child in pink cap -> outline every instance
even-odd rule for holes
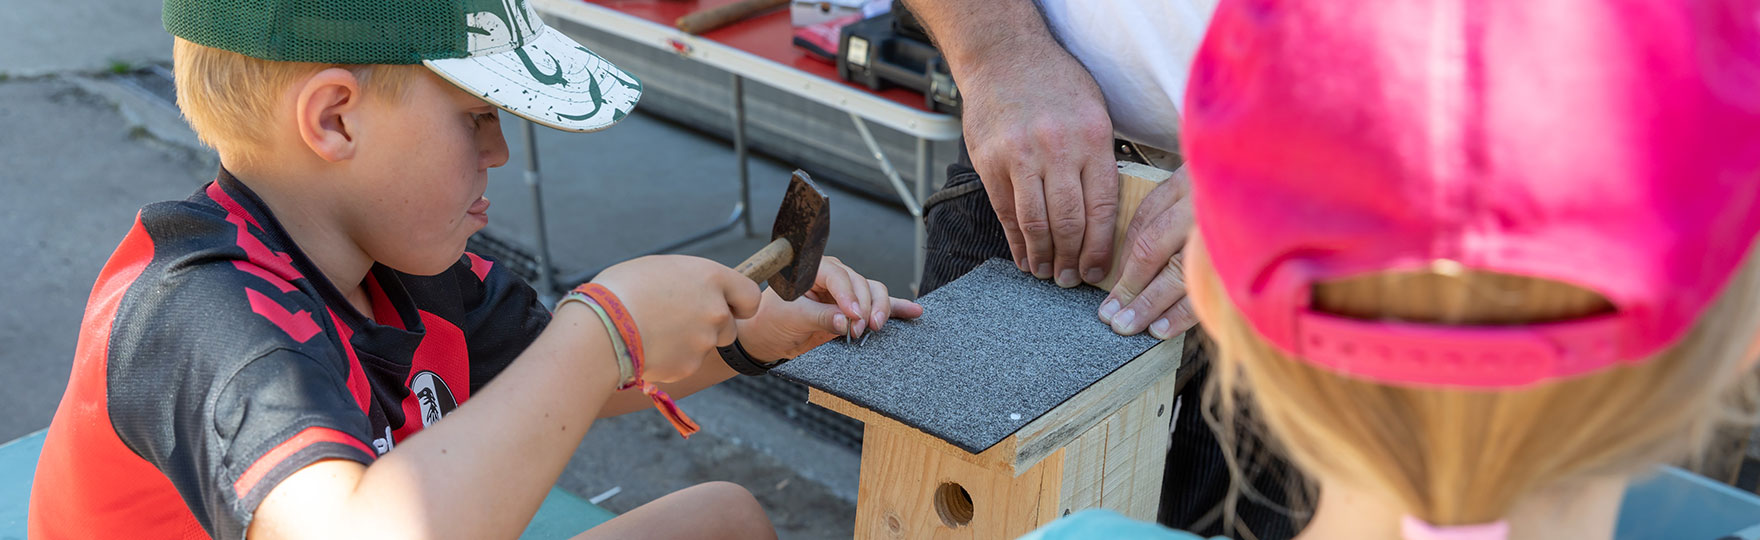
[[[1626,485],[1656,464],[1694,456],[1754,382],[1760,314],[1760,262],[1753,254],[1760,214],[1760,1],[1655,2],[1591,0],[1500,2],[1444,0],[1363,5],[1341,2],[1222,2],[1193,68],[1182,131],[1194,181],[1196,224],[1185,260],[1197,314],[1220,348],[1215,382],[1221,434],[1236,433],[1230,410],[1246,403],[1285,453],[1316,482],[1319,501],[1301,539],[1382,539],[1612,538]],[[1191,537],[1100,512],[1052,523],[1031,538]]]

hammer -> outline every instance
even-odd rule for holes
[[[792,301],[813,288],[829,231],[829,202],[827,196],[804,171],[795,170],[773,225],[772,242],[737,266],[736,270],[756,282],[762,283],[767,280],[771,287],[783,300]]]

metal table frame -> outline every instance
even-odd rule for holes
[[[598,5],[578,0],[531,0],[538,12],[682,55],[729,72],[730,77],[734,152],[739,172],[740,196],[726,222],[643,254],[667,253],[740,226],[747,237],[753,234],[745,132],[744,82],[749,79],[847,112],[861,138],[915,221],[913,293],[921,281],[924,259],[925,233],[922,204],[928,195],[932,151],[930,141],[957,140],[962,134],[958,118],[905,106],[856,87],[810,74],[740,49]],[[539,274],[537,286],[543,295],[558,291],[557,283],[575,283],[592,279],[602,268],[554,277],[544,218],[536,143],[531,122],[524,122],[526,165],[524,180],[533,198],[537,237],[536,256]],[[869,120],[916,137],[916,185],[907,186],[870,131]]]

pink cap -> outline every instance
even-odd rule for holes
[[[1288,353],[1337,372],[1386,383],[1475,388],[1515,387],[1645,360],[1680,339],[1721,290],[1760,231],[1760,3],[1749,1],[1652,2],[1600,0],[1489,2],[1462,0],[1376,3],[1224,1],[1216,11],[1188,84],[1182,133],[1193,177],[1197,223],[1228,296],[1261,335]],[[1529,326],[1469,327],[1358,320],[1309,310],[1310,287],[1317,282],[1370,273],[1431,268],[1440,261],[1475,269],[1565,281],[1598,292],[1613,302],[1617,312],[1587,319]]]

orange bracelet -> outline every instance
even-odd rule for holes
[[[615,295],[602,285],[586,282],[573,290],[590,298],[606,311],[631,357],[634,373],[634,379],[620,386],[619,390],[638,387],[651,399],[664,417],[686,438],[700,430],[699,426],[680,410],[674,400],[657,386],[643,379],[644,357],[640,333],[633,317]]]

